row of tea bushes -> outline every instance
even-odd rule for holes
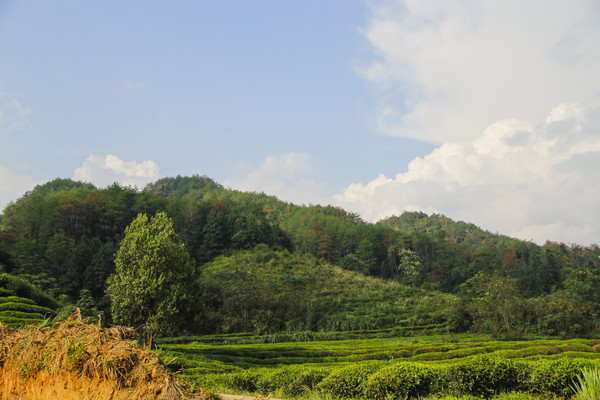
[[[226,375],[212,375],[212,383],[235,390],[265,395],[275,393],[282,395],[294,396],[306,391],[317,391],[329,398],[344,399],[371,399],[375,400],[417,398],[435,394],[470,395],[487,398],[500,393],[512,391],[554,395],[567,398],[573,394],[574,385],[582,371],[587,368],[598,368],[600,364],[597,360],[570,358],[563,358],[555,360],[541,360],[531,363],[484,355],[480,355],[449,364],[432,363],[380,361],[357,364],[333,371],[326,366],[310,365],[299,365],[270,369],[249,370]]]

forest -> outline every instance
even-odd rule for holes
[[[109,277],[116,272],[115,260],[128,226],[141,214],[150,218],[161,213],[166,215],[189,258],[191,277],[186,281],[196,296],[188,317],[168,334],[224,334],[243,331],[258,334],[284,334],[368,330],[394,330],[408,334],[412,328],[432,331],[488,333],[497,338],[518,338],[527,333],[563,337],[591,337],[600,334],[600,247],[550,242],[541,245],[489,232],[469,223],[453,220],[443,215],[409,211],[371,224],[358,215],[333,206],[291,204],[262,193],[249,193],[227,189],[206,176],[197,176],[160,179],[140,190],[116,184],[103,188],[67,179],[56,179],[37,187],[3,209],[0,221],[0,272],[40,289],[64,309],[77,305],[85,314],[109,325],[113,320],[112,298],[108,288]]]

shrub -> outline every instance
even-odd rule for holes
[[[528,370],[525,365],[519,365],[510,360],[500,358],[486,355],[481,355],[465,360],[446,369],[444,376],[445,385],[450,392],[470,394],[478,396],[490,397],[492,395],[501,391],[514,390],[519,388],[519,382],[526,379]]]
[[[298,365],[296,366],[279,368],[271,372],[261,373],[258,377],[256,384],[258,393],[267,394],[277,392],[287,395],[297,395],[306,390],[313,390],[331,371],[321,367],[307,367]]]
[[[541,363],[534,369],[531,375],[529,386],[531,391],[537,393],[552,393],[561,396],[566,397],[570,396],[574,393],[573,388],[573,384],[583,369],[591,367],[591,362],[587,360],[567,358],[562,358],[553,361]]]
[[[244,371],[242,372],[236,373],[229,375],[227,380],[226,385],[233,389],[239,390],[247,392],[256,392],[257,388],[256,382],[257,376],[248,371]]]
[[[410,398],[429,394],[436,375],[432,369],[424,364],[408,362],[402,362],[382,369],[372,375],[364,384],[364,397],[371,399],[381,399]]]
[[[582,370],[581,376],[577,376],[578,382],[573,388],[575,394],[575,398],[579,400],[596,400],[600,399],[600,370],[596,369],[586,369]]]
[[[323,392],[333,395],[334,397],[347,398],[353,398],[360,397],[363,391],[363,384],[368,380],[369,376],[381,368],[384,364],[379,363],[357,364],[341,369],[332,373],[318,385],[318,389]]]

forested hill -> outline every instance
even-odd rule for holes
[[[471,246],[476,247],[484,245],[497,245],[502,242],[512,240],[507,235],[494,234],[489,231],[484,230],[474,224],[461,221],[455,221],[442,214],[435,214],[429,215],[423,212],[405,212],[399,216],[392,216],[379,221],[378,224],[391,227],[400,231],[408,233],[418,232],[433,236],[440,236],[451,240],[457,243],[466,243]]]
[[[109,301],[105,294],[107,276],[114,272],[114,257],[127,226],[140,212],[151,216],[160,211],[166,212],[199,271],[220,256],[230,257],[240,252],[251,251],[258,245],[265,245],[274,251],[288,252],[293,257],[302,256],[355,273],[392,281],[412,288],[456,294],[466,293],[488,279],[508,279],[504,286],[513,287],[524,298],[542,298],[553,304],[585,302],[586,306],[571,314],[584,322],[593,317],[600,303],[600,285],[591,284],[600,279],[600,249],[596,246],[582,246],[551,242],[541,245],[484,231],[472,224],[454,221],[444,216],[412,212],[388,218],[375,224],[365,222],[357,215],[333,206],[301,206],[281,201],[263,193],[250,193],[231,190],[204,176],[180,177],[161,179],[141,190],[115,185],[103,188],[66,179],[57,179],[37,187],[4,209],[0,225],[0,269],[29,280],[55,296],[66,295],[73,301],[80,299],[84,290],[92,295],[99,308],[108,309]]]

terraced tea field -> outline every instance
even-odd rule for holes
[[[250,343],[260,341],[259,337],[235,335],[163,339],[159,341],[160,355],[166,361],[174,360],[172,364],[183,369],[182,377],[196,385],[212,390],[272,394],[289,397],[293,395],[315,398],[318,394],[350,398],[337,392],[339,388],[326,384],[338,375],[364,365],[364,374],[356,387],[391,368],[414,366],[419,370],[432,371],[433,377],[427,394],[437,391],[478,395],[490,395],[497,391],[495,387],[472,390],[452,382],[463,369],[500,368],[500,372],[489,371],[492,375],[507,372],[521,375],[513,378],[522,383],[513,387],[498,383],[497,388],[535,392],[545,389],[551,379],[563,379],[549,376],[550,370],[569,370],[568,383],[584,366],[597,367],[600,363],[600,340],[588,339],[537,339],[517,341],[492,341],[489,336],[465,334],[343,340],[269,343]],[[559,385],[550,391],[565,396],[569,389]],[[393,395],[385,391],[372,393],[366,397],[377,398]],[[366,396],[365,388],[361,386],[356,393]]]
[[[39,305],[32,299],[15,295],[15,291],[0,287],[0,322],[5,325],[15,328],[33,324],[38,324],[44,321],[44,319],[56,315],[55,311],[47,307]]]

